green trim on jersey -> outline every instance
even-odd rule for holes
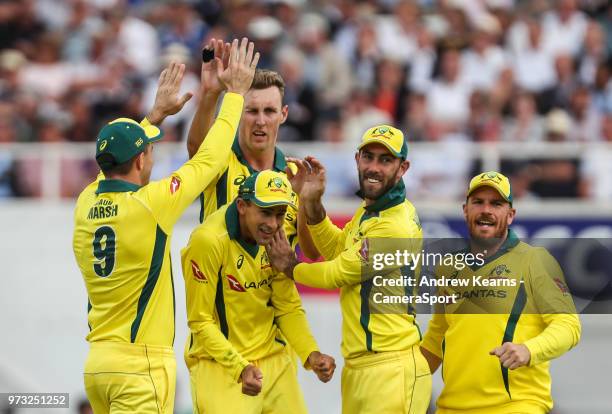
[[[239,139],[237,135],[232,145],[232,150],[235,154],[237,158],[242,164],[246,166],[251,174],[257,172],[247,161],[244,156],[240,147]],[[284,171],[287,165],[285,159],[285,155],[279,148],[275,146],[275,153],[273,169],[276,171]]]
[[[481,265],[475,264],[469,267],[475,271],[485,266],[489,263],[495,260],[506,253],[511,249],[518,245],[520,240],[516,234],[512,229],[508,229],[508,234],[506,239],[502,245],[495,254],[491,255],[490,257],[486,257]],[[466,252],[470,252],[467,249]]]
[[[224,296],[223,291],[223,284],[222,271],[223,267],[220,267],[218,273],[218,280],[215,297],[215,306],[218,316],[219,320],[220,330],[227,340],[229,336],[229,329],[227,321],[225,306]]]
[[[366,341],[366,347],[367,351],[372,352],[372,333],[369,328],[370,316],[369,298],[373,285],[373,279],[369,279],[362,282],[360,287],[361,303],[361,308],[360,323],[365,333]]]
[[[259,251],[259,245],[252,243],[247,242],[242,236],[240,231],[240,227],[237,206],[235,199],[228,207],[225,214],[225,218],[228,234],[232,240],[236,240],[241,246],[251,257],[255,258]]]
[[[113,192],[132,192],[136,191],[142,187],[138,185],[130,182],[122,180],[116,179],[107,179],[99,181],[97,189],[95,193],[98,194]]]
[[[502,345],[507,342],[512,342],[513,340],[518,321],[525,306],[527,301],[527,297],[526,292],[524,279],[521,279],[520,284],[506,327],[502,341]],[[500,363],[501,370],[505,388],[510,398],[512,398],[509,387],[509,377],[508,368],[506,368]]]
[[[226,168],[224,172],[216,184],[217,208],[218,209],[228,203],[227,196],[227,187],[228,169]]]
[[[136,316],[131,327],[131,334],[130,339],[133,344],[135,342],[142,319],[147,306],[159,277],[163,262],[167,238],[167,236],[158,225],[156,231],[156,235],[150,267],[149,273],[139,298]]]
[[[401,178],[397,183],[384,194],[376,200],[373,204],[364,207],[365,211],[369,213],[378,212],[391,208],[404,202],[406,198],[406,193],[405,184]],[[363,199],[365,197],[360,189],[356,194],[356,195]]]

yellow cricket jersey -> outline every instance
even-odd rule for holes
[[[218,117],[205,140],[193,158],[167,178],[141,186],[121,180],[105,179],[101,175],[79,195],[74,214],[73,248],[76,260],[84,279],[88,295],[88,319],[90,330],[87,341],[115,341],[153,345],[172,346],[174,339],[174,291],[170,255],[170,242],[173,226],[183,212],[196,198],[222,167],[221,157],[228,155],[239,121],[243,103],[242,95],[228,93],[225,97]]]
[[[513,231],[509,231],[508,237],[498,252],[486,260],[482,266],[467,267],[462,269],[440,267],[436,271],[438,277],[442,276],[467,280],[465,287],[443,287],[444,293],[459,295],[457,303],[447,305],[434,314],[422,343],[423,347],[443,359],[442,372],[444,387],[437,403],[439,414],[460,412],[501,414],[521,412],[548,412],[552,407],[549,361],[559,356],[577,344],[580,337],[580,324],[570,295],[565,284],[562,271],[554,258],[543,248],[531,246],[519,240]],[[502,366],[498,357],[489,355],[490,351],[506,342],[525,344],[531,353],[530,365],[509,371]]]
[[[369,352],[400,351],[408,350],[421,340],[421,335],[413,312],[389,314],[371,313],[370,302],[372,287],[372,278],[363,280],[362,267],[364,252],[367,247],[366,239],[387,238],[422,239],[422,231],[415,208],[405,197],[404,183],[401,179],[392,189],[370,206],[361,205],[349,223],[341,230],[327,217],[320,223],[308,226],[314,242],[326,261],[317,263],[300,263],[294,269],[294,280],[308,286],[330,289],[340,288],[340,300],[343,317],[342,338],[342,353],[345,358],[354,358]]]
[[[245,241],[240,235],[237,207],[235,201],[214,213],[192,233],[188,245],[182,252],[182,265],[186,288],[188,322],[191,334],[186,345],[185,356],[188,367],[194,366],[199,358],[214,359],[228,370],[236,381],[248,363],[282,351],[286,345],[283,338],[287,339],[305,365],[311,352],[319,350],[310,331],[298,292],[293,281],[272,269],[265,248]]]
[[[201,209],[200,212],[200,224],[206,218],[220,208],[232,201],[237,197],[239,188],[246,178],[256,172],[248,163],[244,157],[239,145],[238,137],[236,137],[233,143],[231,152],[225,159],[224,167],[209,184],[200,196]],[[284,231],[291,245],[295,247],[297,243],[297,220],[298,214],[297,210],[289,205],[285,217]],[[283,152],[279,149],[275,147],[275,154],[274,163],[272,170],[284,173],[287,166]],[[298,205],[299,201],[296,197],[296,208]]]

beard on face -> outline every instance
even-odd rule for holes
[[[480,214],[474,221],[470,223],[470,238],[474,244],[482,248],[491,248],[499,244],[506,234],[508,227],[506,219],[498,220],[491,216],[484,214]],[[478,221],[484,221],[492,223],[495,228],[492,237],[482,237],[477,234],[476,226]]]
[[[360,190],[364,197],[371,200],[376,200],[382,196],[390,190],[396,183],[395,178],[400,167],[394,173],[387,177],[386,178],[383,174],[371,173],[359,171],[359,180]],[[380,181],[382,185],[379,189],[368,188],[367,181],[370,178],[375,179]]]

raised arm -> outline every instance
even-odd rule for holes
[[[220,81],[224,84],[227,91],[215,122],[208,133],[209,138],[201,144],[193,158],[187,162],[170,176],[160,181],[152,182],[139,190],[139,195],[144,203],[151,209],[162,229],[168,232],[184,211],[218,174],[230,153],[232,142],[238,126],[242,111],[243,96],[250,88],[260,53],[253,54],[254,44],[244,37],[239,45],[238,39],[233,41],[227,68],[224,68],[221,61],[217,60],[217,75]]]
[[[225,85],[220,81],[217,71],[217,57],[221,62],[224,67],[228,65],[230,53],[230,43],[223,43],[223,40],[213,38],[206,47],[205,50],[213,51],[214,55],[210,61],[203,61],[201,68],[201,83],[199,100],[196,109],[190,128],[187,141],[187,149],[190,159],[195,154],[205,138],[213,123],[215,111],[220,95],[225,89]]]

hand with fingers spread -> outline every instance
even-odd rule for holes
[[[181,97],[178,96],[185,71],[185,65],[172,62],[169,66],[162,71],[159,78],[157,91],[153,108],[146,118],[154,125],[160,125],[167,116],[175,114],[181,110],[186,103],[193,95],[190,91]]]
[[[283,273],[290,278],[293,278],[293,270],[298,263],[295,253],[288,241],[284,232],[281,228],[272,238],[269,243],[265,246],[271,266],[278,271]]]
[[[502,365],[506,368],[513,370],[520,367],[529,365],[531,354],[527,346],[520,344],[515,344],[511,342],[507,342],[500,346],[495,348],[489,352],[490,355],[494,355],[498,357]]]
[[[230,50],[231,45],[220,39],[212,38],[206,47],[207,49],[211,49],[214,54],[214,58],[208,62],[203,62],[201,68],[201,89],[203,94],[211,94],[217,96],[221,94],[225,89],[225,85],[219,80],[217,65],[217,61],[215,58],[219,58],[223,66],[221,67],[227,67],[229,62]]]
[[[328,355],[320,353],[319,351],[314,351],[308,356],[308,361],[312,369],[317,376],[321,382],[326,383],[331,380],[336,367],[334,358]]]
[[[232,42],[229,53],[229,59],[226,67],[223,63],[220,57],[215,57],[217,69],[217,75],[221,83],[224,85],[228,92],[233,92],[243,95],[250,89],[260,55],[259,52],[254,53],[254,46],[253,42],[249,42],[247,38],[243,38],[241,42],[236,39]]]
[[[261,391],[263,383],[263,375],[260,369],[254,365],[248,364],[243,370],[241,374],[242,389],[242,393],[251,396],[257,396]]]
[[[287,158],[287,162],[293,162],[298,167],[298,171],[294,175],[291,170],[287,169],[286,172],[294,190],[300,197],[300,201],[320,200],[324,194],[326,181],[326,172],[325,167],[314,157],[308,156],[301,160],[294,158]]]

